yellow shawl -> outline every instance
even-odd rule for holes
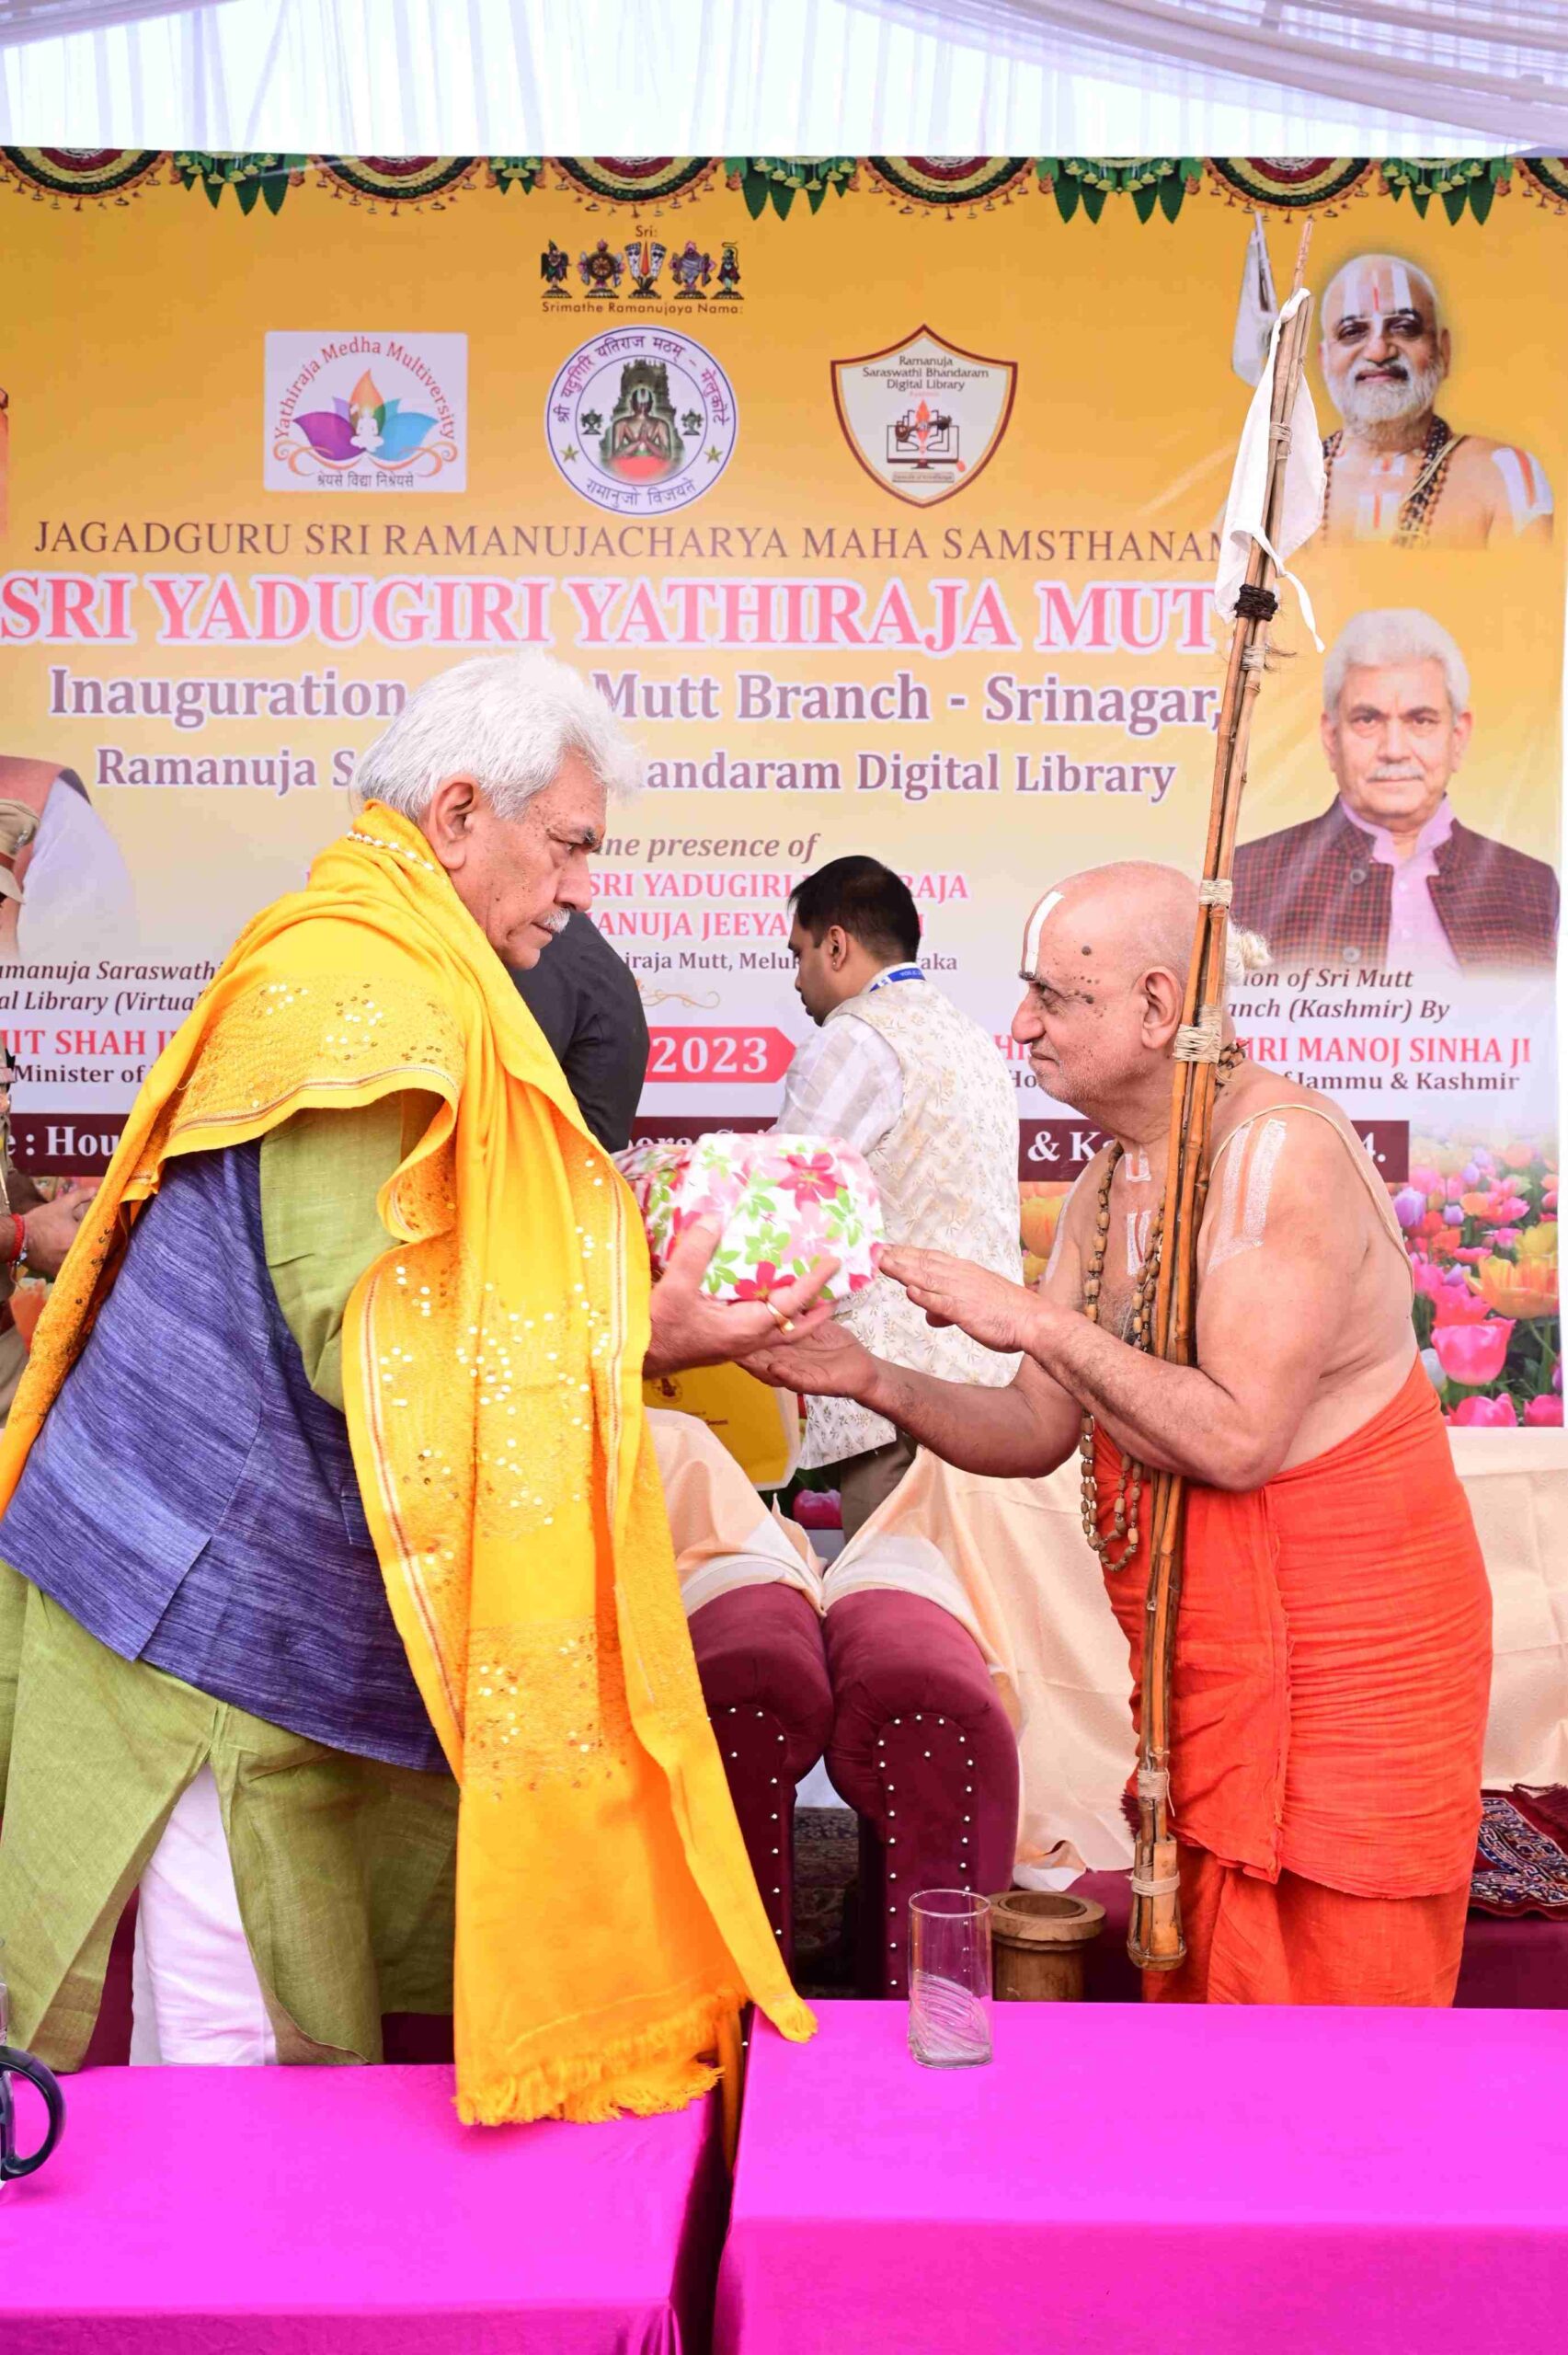
[[[458,2104],[466,2120],[494,2123],[555,2114],[583,2120],[678,2108],[714,2082],[713,2053],[734,2054],[740,2005],[755,1999],[788,2036],[807,2037],[813,2021],[789,1985],[748,1864],[696,1677],[642,1394],[650,1274],[636,1207],[610,1159],[590,1137],[532,1018],[416,827],[372,802],[351,833],[319,856],[306,887],[253,921],[150,1074],[47,1310],[0,1451],[0,1511],[116,1272],[134,1215],[174,1155],[241,1144],[310,1105],[356,1106],[409,1088],[441,1099],[428,1131],[383,1190],[378,1208],[394,1242],[355,1286],[344,1321],[343,1372],[352,1454],[394,1615],[431,1718],[461,1785],[455,1967]]]

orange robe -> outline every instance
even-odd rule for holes
[[[1247,1494],[1191,1489],[1172,1693],[1173,1819],[1179,1840],[1188,1961],[1175,1973],[1146,1974],[1146,1995],[1162,2000],[1368,2004],[1448,2004],[1458,1971],[1480,1812],[1482,1754],[1491,1671],[1490,1585],[1434,1392],[1418,1361],[1394,1398],[1346,1441]],[[1142,1545],[1130,1566],[1106,1578],[1139,1688],[1148,1552]],[[1097,1433],[1095,1463],[1106,1523],[1116,1480],[1116,1451]]]

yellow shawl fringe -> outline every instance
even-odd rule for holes
[[[149,1075],[44,1315],[0,1451],[0,1511],[113,1280],[135,1216],[177,1155],[244,1144],[308,1106],[359,1106],[403,1090],[431,1099],[430,1121],[378,1200],[390,1242],[350,1295],[342,1333],[346,1411],[356,1471],[395,1624],[461,1790],[455,1972],[458,2109],[471,2122],[646,2114],[681,2107],[734,2068],[740,2005],[756,2001],[788,2037],[809,2036],[813,2018],[789,1985],[748,1863],[696,1677],[641,1389],[650,1279],[639,1216],[613,1165],[590,1136],[531,1015],[416,827],[375,803],[313,866],[308,884],[254,919]]]

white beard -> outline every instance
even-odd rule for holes
[[[1446,373],[1438,361],[1423,370],[1410,370],[1402,382],[1346,382],[1335,402],[1345,423],[1353,428],[1385,424],[1423,415],[1433,407]]]

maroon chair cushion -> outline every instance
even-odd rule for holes
[[[887,1590],[843,1596],[826,1615],[826,1643],[835,1708],[827,1762],[834,1786],[862,1817],[859,1982],[864,1996],[901,1996],[908,1991],[909,1897],[923,1889],[964,1887],[989,1893],[1011,1885],[1020,1809],[1017,1742],[977,1645],[956,1620],[926,1599]]]
[[[804,1594],[784,1584],[745,1587],[715,1598],[692,1614],[690,1628],[704,1699],[716,1737],[746,1847],[769,1918],[787,1966],[793,1960],[794,1811],[795,1784],[822,1758],[833,1707],[818,1614]]]

